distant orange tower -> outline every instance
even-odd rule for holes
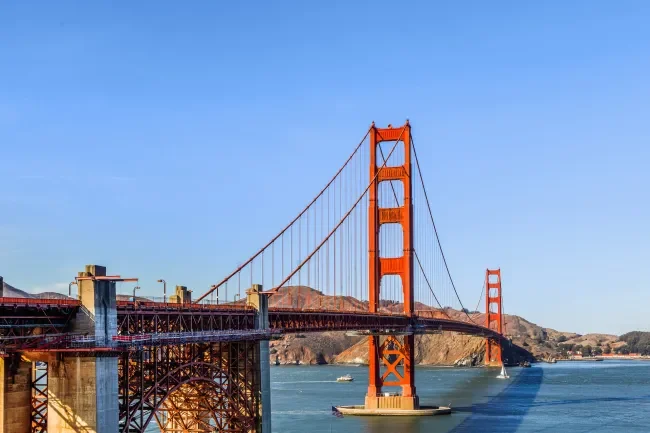
[[[502,295],[501,276],[500,269],[494,270],[487,269],[485,282],[486,292],[486,327],[494,330],[503,335],[502,306]],[[488,338],[486,341],[485,364],[489,366],[502,366],[503,364],[501,344]],[[491,279],[490,277],[497,277]]]
[[[384,276],[395,275],[401,277],[404,303],[404,314],[411,317],[414,313],[413,274],[413,219],[411,171],[411,129],[408,121],[401,127],[376,128],[373,123],[370,132],[370,179],[371,185],[369,191],[369,312],[378,313],[381,281]],[[365,402],[365,409],[383,408],[416,409],[420,407],[414,382],[414,335],[410,334],[400,338],[393,336],[387,336],[381,345],[379,336],[369,336],[369,384]],[[403,233],[403,256],[392,258],[381,257],[379,238],[380,228],[384,224],[401,224]],[[394,208],[380,208],[378,202],[379,183],[387,181],[402,181],[404,197],[403,206]],[[378,165],[378,148],[380,143],[386,141],[398,141],[397,146],[404,145],[404,164],[399,166],[383,166],[383,158]],[[401,396],[381,396],[382,386],[401,386]],[[380,375],[382,366],[386,367],[384,373]]]

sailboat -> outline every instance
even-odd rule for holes
[[[502,366],[502,368],[500,374],[496,376],[496,378],[501,379],[509,379],[509,377],[506,371],[505,366]]]

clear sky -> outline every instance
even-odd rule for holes
[[[144,294],[162,293],[156,278],[204,292],[283,227],[328,180],[374,119],[380,126],[410,119],[448,260],[465,304],[475,304],[486,267],[502,267],[505,309],[541,325],[567,331],[621,333],[650,327],[650,1],[351,2],[347,1],[39,2],[0,2],[0,272],[10,284],[28,290],[62,290],[86,263],[106,264],[110,273],[140,277]]]

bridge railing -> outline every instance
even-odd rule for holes
[[[361,316],[394,317],[405,317],[404,312],[384,310],[376,312],[371,312],[363,310],[347,310],[329,309],[307,308],[299,309],[282,307],[270,307],[269,311],[274,313],[303,314],[334,314],[338,315]]]
[[[71,333],[52,335],[42,335],[11,339],[0,344],[0,354],[6,353],[7,350],[28,350],[36,347],[41,351],[68,349],[83,351],[104,350],[113,351],[135,346],[144,346],[170,344],[181,344],[197,342],[236,341],[267,339],[281,331],[268,329],[266,330],[238,330],[204,331],[149,334],[123,335],[114,336],[110,339],[88,335]]]
[[[204,310],[217,311],[221,310],[226,311],[233,311],[252,310],[252,307],[246,305],[244,301],[225,303],[212,302],[207,299],[199,303],[184,302],[186,303],[170,302],[169,298],[157,297],[150,297],[144,298],[136,296],[136,300],[130,299],[121,299],[117,301],[117,308],[144,308],[167,309],[177,310],[180,309],[190,309],[194,311]]]
[[[268,338],[273,334],[278,334],[279,331],[267,329],[268,330],[239,330],[217,331],[180,332],[172,333],[146,334],[118,336],[114,336],[112,340],[119,345],[136,346],[141,346],[163,344],[179,344],[192,342],[211,341],[229,341],[253,339]]]
[[[82,305],[79,300],[71,299],[47,298],[32,298],[10,297],[0,297],[0,305],[23,306],[21,305],[30,306],[65,306],[74,307]]]

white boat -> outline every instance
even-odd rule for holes
[[[337,378],[337,382],[350,382],[354,380],[353,377],[348,374],[345,375]]]
[[[501,379],[509,379],[509,377],[506,371],[505,366],[502,366],[502,368],[500,374],[496,376],[496,378]]]

